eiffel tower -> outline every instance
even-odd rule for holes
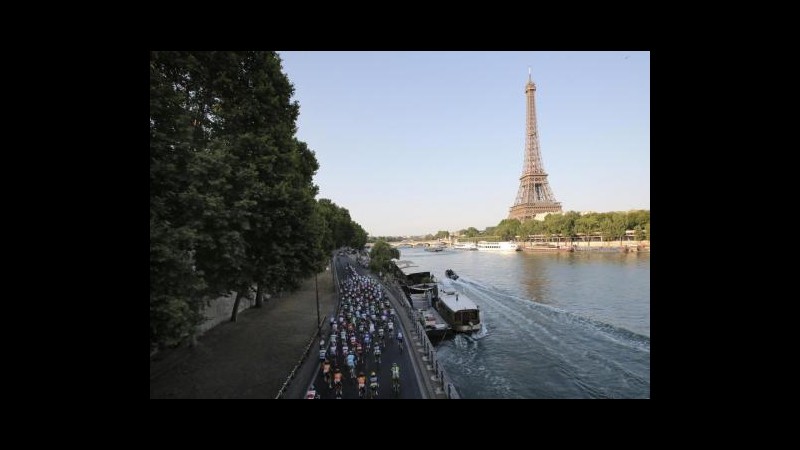
[[[521,221],[534,218],[536,214],[551,212],[562,212],[561,202],[557,203],[547,180],[547,175],[544,171],[540,149],[536,116],[534,95],[537,88],[532,81],[529,67],[529,77],[525,90],[527,101],[526,128],[526,145],[523,172],[520,178],[520,185],[516,199],[510,210],[508,219],[517,219]]]

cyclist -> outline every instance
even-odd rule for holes
[[[321,398],[319,393],[316,389],[314,385],[312,384],[306,394],[305,399],[319,399]]]
[[[341,371],[337,365],[334,370],[334,384],[337,398],[341,398],[342,384],[342,375]]]
[[[329,350],[330,358],[332,360],[336,358],[337,354],[337,347],[335,342],[332,342]]]
[[[369,380],[370,382],[370,386],[372,393],[372,398],[376,398],[378,395],[378,378],[375,372],[373,371],[370,376]]]
[[[332,388],[331,382],[330,371],[331,365],[330,361],[326,359],[323,363],[322,368],[324,380],[329,386],[329,389]]]
[[[347,360],[347,366],[349,367],[350,371],[351,378],[355,378],[355,355],[351,352],[347,357],[346,362]]]
[[[377,364],[381,364],[381,348],[378,342],[377,341],[374,345],[374,350],[375,360]]]
[[[397,338],[399,346],[400,352],[401,353],[402,353],[403,345],[403,336],[402,331],[398,331]]]
[[[400,370],[399,366],[396,362],[392,364],[391,371],[393,389],[396,393],[397,392],[399,391],[400,383]]]
[[[358,386],[359,398],[364,398],[364,396],[366,388],[366,378],[363,372],[360,372],[357,379]]]

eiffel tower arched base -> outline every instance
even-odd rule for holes
[[[528,204],[515,205],[510,208],[509,219],[516,219],[522,221],[533,219],[537,214],[546,213],[562,213],[562,208],[560,202]]]

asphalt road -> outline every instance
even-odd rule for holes
[[[380,363],[378,363],[372,353],[365,354],[356,365],[356,375],[363,370],[367,378],[367,392],[365,398],[370,398],[369,377],[371,371],[375,371],[378,377],[378,399],[390,399],[394,398],[413,399],[423,399],[411,362],[409,352],[408,331],[402,328],[402,322],[396,319],[394,335],[397,333],[397,327],[401,328],[405,337],[402,350],[394,336],[384,338],[384,344]],[[316,359],[315,370],[312,381],[310,375],[304,386],[308,386],[313,383],[322,399],[335,399],[334,389],[329,389],[323,378],[321,364],[318,355],[319,348],[317,346],[308,357]],[[343,357],[340,355],[336,358],[343,375],[342,399],[359,399],[356,378],[350,378],[349,370]],[[351,258],[336,256],[334,265],[337,271],[339,279],[343,281],[346,274],[345,268],[348,262],[352,264],[361,275],[372,276],[369,271],[358,266]],[[399,393],[392,392],[391,367],[394,362],[398,363],[400,370],[401,387]],[[327,323],[322,334],[325,338],[327,346],[331,330]]]

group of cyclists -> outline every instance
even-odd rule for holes
[[[379,383],[376,371],[380,368],[382,351],[386,344],[386,336],[395,337],[402,353],[403,335],[398,326],[395,335],[395,326],[396,316],[381,285],[370,277],[359,274],[349,263],[346,268],[347,275],[341,284],[338,316],[330,319],[331,334],[327,342],[321,338],[319,354],[322,374],[328,389],[333,389],[336,398],[342,398],[345,375],[349,376],[357,390],[359,398],[366,398],[368,391],[371,398],[377,398]],[[400,367],[396,361],[391,367],[392,385],[394,393],[399,395],[400,383]],[[374,357],[374,367],[370,370],[367,355],[371,352]],[[314,387],[314,397],[307,396],[307,398],[320,398]],[[346,365],[346,373],[341,369]]]

